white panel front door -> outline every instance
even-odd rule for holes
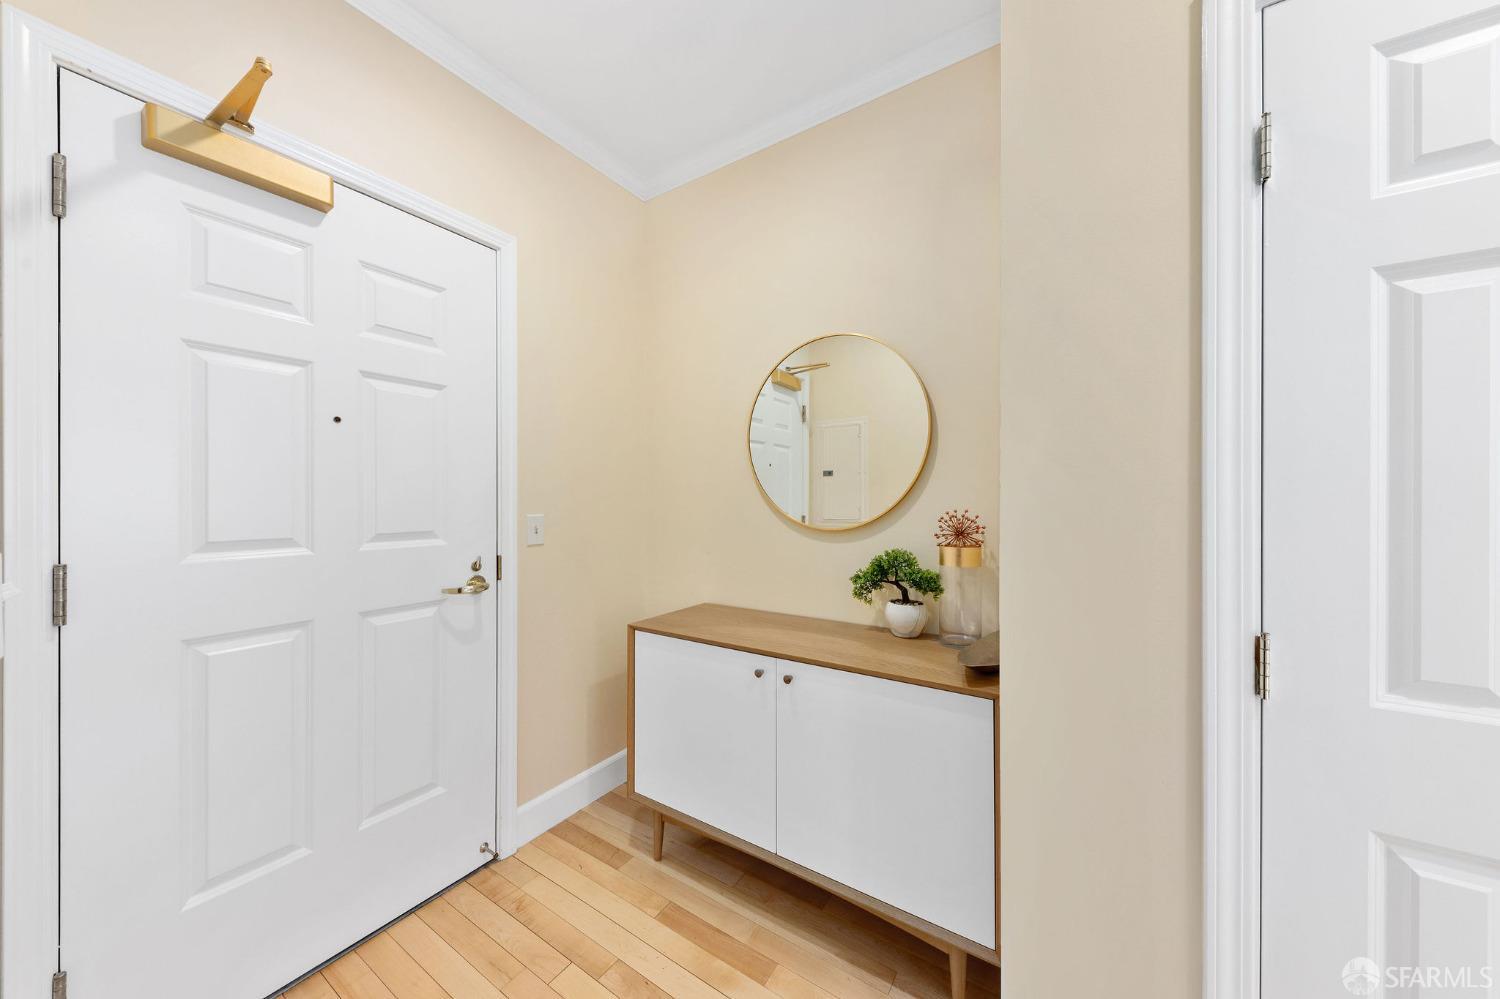
[[[1265,193],[1264,620],[1273,651],[1270,695],[1264,707],[1263,992],[1267,999],[1340,994],[1345,966],[1358,988],[1371,959],[1384,995],[1497,995],[1482,976],[1500,977],[1500,708],[1500,24],[1500,7],[1478,0],[1286,0],[1265,10],[1265,101],[1274,121],[1274,172]],[[1414,988],[1406,968],[1449,989]]]
[[[62,633],[61,957],[73,994],[121,999],[258,999],[482,864],[481,842],[495,843],[496,594],[442,596],[440,587],[463,584],[476,557],[492,579],[496,546],[495,252],[342,187],[328,216],[141,148],[140,102],[65,71],[61,75],[61,145],[69,160],[69,209],[61,229],[61,559],[70,566],[70,618]]]
[[[775,660],[749,653],[637,631],[634,652],[634,791],[768,851],[775,852],[776,759]]]
[[[762,489],[782,511],[795,520],[806,521],[808,448],[802,395],[768,380],[762,387],[752,410],[749,432],[749,446],[752,465]]]
[[[981,698],[795,662],[777,661],[776,770],[776,850],[785,858],[990,948],[995,946],[994,701]]]

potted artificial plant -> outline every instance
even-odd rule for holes
[[[876,556],[862,569],[851,577],[854,597],[868,604],[873,603],[873,595],[885,586],[893,586],[899,593],[899,597],[889,601],[884,607],[886,622],[893,635],[904,638],[914,638],[922,633],[927,619],[927,609],[923,601],[913,598],[913,593],[939,598],[944,590],[938,573],[921,567],[916,556],[908,550],[890,549]]]

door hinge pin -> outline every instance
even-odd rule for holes
[[[52,978],[52,989],[51,993],[52,999],[66,999],[67,993],[67,974],[63,971],[57,971]]]
[[[503,555],[497,553],[496,558],[496,571],[495,573],[497,582],[503,580]]]
[[[498,860],[500,855],[492,848],[488,842],[481,843],[480,852],[483,854],[487,855],[492,859]]]
[[[65,155],[59,152],[53,154],[51,158],[51,194],[52,202],[51,207],[52,213],[57,219],[65,218],[67,206],[67,161]]]
[[[1269,634],[1264,632],[1256,636],[1254,646],[1254,689],[1257,696],[1262,700],[1267,699],[1269,690]]]
[[[1272,171],[1272,118],[1270,112],[1262,113],[1261,122],[1257,134],[1257,176],[1260,183],[1264,184],[1270,179]]]
[[[67,591],[68,569],[67,564],[58,564],[53,566],[52,573],[52,622],[54,626],[61,627],[67,623],[68,597]]]

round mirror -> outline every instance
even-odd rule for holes
[[[792,521],[821,531],[847,530],[869,523],[893,509],[913,487],[926,462],[931,438],[931,411],[925,386],[909,363],[886,344],[862,334],[832,334],[809,341],[785,356],[769,373],[752,404],[747,437],[750,461],[758,486],[771,505]]]

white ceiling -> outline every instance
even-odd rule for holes
[[[346,0],[354,6],[642,198],[653,197],[998,43],[1000,0]]]

